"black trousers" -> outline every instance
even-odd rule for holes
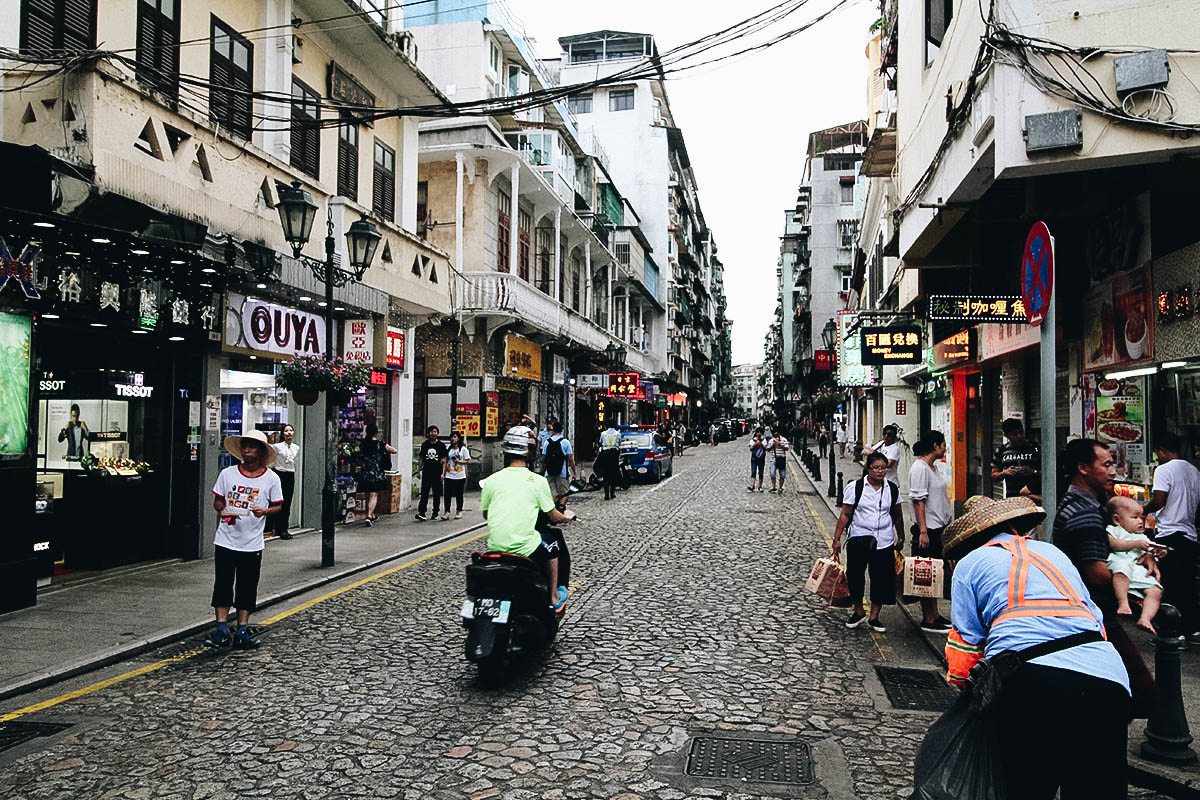
[[[614,497],[620,481],[620,461],[619,450],[612,448],[599,450],[596,465],[603,481],[606,499]]]
[[[1052,800],[1060,786],[1062,800],[1119,800],[1127,797],[1126,759],[1130,696],[1118,683],[1069,670],[1027,663],[1006,679],[1002,693],[994,707],[1009,797],[1024,800]],[[1053,731],[1051,746],[1025,746],[1036,731]]]
[[[1158,561],[1164,593],[1163,602],[1175,605],[1183,617],[1184,633],[1190,633],[1200,630],[1200,611],[1197,607],[1196,568],[1198,545],[1181,532],[1157,535],[1154,540],[1173,549],[1164,557]]]
[[[442,487],[443,481],[440,473],[422,474],[421,489],[418,510],[418,514],[425,515],[428,507],[428,502],[431,492],[433,497],[433,512],[436,516],[441,505]]]
[[[291,471],[276,471],[280,480],[283,499],[281,511],[269,517],[268,521],[272,530],[278,534],[287,532],[290,520],[290,510],[294,496],[295,482],[295,473]]]
[[[444,480],[444,508],[447,515],[451,508],[451,502],[454,498],[457,502],[456,512],[461,512],[463,508],[464,491],[466,482],[466,478],[460,479],[454,479],[448,478]],[[435,500],[435,510],[437,508]]]
[[[870,600],[871,604],[888,605],[895,605],[895,569],[894,544],[883,548],[877,547],[877,540],[872,536],[856,536],[848,539],[845,546],[846,552],[846,574],[851,600],[857,604],[864,596],[867,571],[870,575]]]
[[[215,576],[211,604],[215,608],[224,608],[234,606],[240,611],[252,612],[256,609],[257,590],[261,568],[262,551],[245,552],[230,549],[217,545],[214,554]]]
[[[549,579],[548,565],[551,560],[557,559],[558,563],[557,585],[562,586],[569,586],[571,565],[570,556],[562,531],[558,528],[542,527],[539,531],[542,538],[542,544],[528,557],[541,566]]]

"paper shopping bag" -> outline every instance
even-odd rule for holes
[[[836,573],[841,570],[836,561],[829,557],[818,558],[815,563],[806,582],[805,588],[809,591],[824,597],[828,597],[836,579]]]
[[[838,574],[831,593],[828,598],[831,606],[842,608],[849,608],[852,604],[851,597],[847,579],[845,574],[838,564],[835,565]]]
[[[904,561],[902,593],[905,597],[928,598],[941,598],[943,594],[944,578],[942,560],[924,557],[906,557]]]

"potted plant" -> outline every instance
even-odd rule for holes
[[[323,391],[330,392],[335,403],[344,402],[347,397],[367,384],[370,370],[367,365],[338,358],[328,359],[322,356],[299,356],[281,365],[276,376],[276,385],[291,392],[296,402],[302,405],[312,405],[317,401],[319,393]]]

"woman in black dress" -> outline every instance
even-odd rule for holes
[[[362,471],[358,489],[368,493],[367,525],[371,527],[376,519],[375,511],[380,491],[391,491],[391,482],[385,472],[391,467],[390,455],[398,452],[395,448],[379,440],[377,426],[373,423],[366,426],[364,439],[361,443]]]

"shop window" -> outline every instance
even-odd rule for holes
[[[388,221],[394,221],[395,191],[395,151],[376,139],[374,143],[373,202],[373,211]]]
[[[140,81],[173,98],[177,96],[179,67],[179,0],[139,0],[137,15],[136,54],[136,76]]]
[[[252,81],[253,47],[248,40],[213,16],[211,20],[210,89],[209,116],[218,124],[247,139],[252,136]]]
[[[338,129],[337,194],[352,200],[357,200],[358,179],[359,141],[359,132],[357,123],[350,116],[342,115]]]
[[[300,80],[293,78],[292,84],[290,165],[319,180],[320,150],[320,95]]]
[[[526,211],[518,210],[518,274],[521,279],[528,281],[530,276],[531,242],[531,215]]]
[[[511,211],[512,201],[509,193],[502,189],[498,193],[497,240],[497,270],[506,273],[511,271],[510,256],[511,232]]]
[[[616,111],[631,110],[635,108],[635,89],[631,88],[625,89],[613,89],[609,91],[609,110],[614,112]]]
[[[22,52],[42,56],[61,51],[72,51],[93,49],[95,41],[96,0],[24,0],[21,5],[20,32],[19,46]]]

